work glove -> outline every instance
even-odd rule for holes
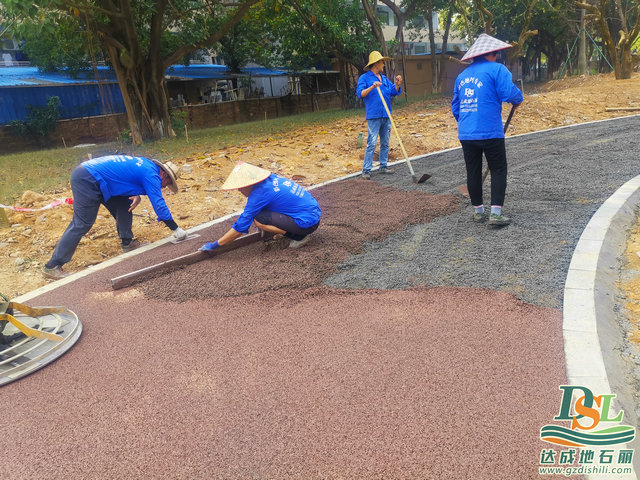
[[[217,241],[212,243],[210,242],[209,242],[202,246],[199,250],[205,252],[210,252],[219,247],[219,245]]]
[[[179,227],[172,231],[173,233],[173,237],[177,240],[182,240],[186,239],[187,235],[187,234],[184,230]]]

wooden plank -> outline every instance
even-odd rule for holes
[[[111,279],[111,284],[113,291],[130,286],[143,280],[152,274],[166,273],[178,267],[184,266],[196,263],[203,260],[209,259],[226,252],[264,240],[269,240],[274,235],[264,232],[258,232],[243,236],[226,245],[219,247],[211,252],[206,252],[198,251],[191,253],[169,260]]]

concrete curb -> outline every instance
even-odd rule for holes
[[[617,279],[617,258],[623,251],[626,241],[627,230],[635,220],[635,207],[640,200],[640,175],[620,187],[595,213],[584,230],[574,251],[565,282],[563,313],[563,332],[568,384],[586,386],[596,394],[617,394],[615,408],[625,410],[624,424],[635,425],[633,393],[625,377],[629,369],[618,353],[624,334],[616,320],[614,310]],[[637,438],[631,446],[618,445],[614,449],[638,447]],[[616,477],[631,480],[638,480],[637,474]],[[633,464],[638,468],[638,458]],[[594,479],[602,476],[587,476]]]

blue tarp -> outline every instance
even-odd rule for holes
[[[65,119],[101,115],[113,113],[121,113],[125,111],[122,95],[118,84],[110,83],[101,85],[101,89],[97,84],[51,85],[46,85],[35,87],[24,87],[0,88],[0,124],[5,124],[13,120],[19,119],[24,120],[29,112],[27,106],[40,107],[46,105],[48,97],[57,96],[61,99],[60,118]]]
[[[98,67],[97,75],[101,78],[100,84],[95,80],[96,72],[88,71],[80,74],[79,78],[72,78],[63,73],[40,73],[36,67],[2,67],[0,71],[0,124],[5,124],[13,120],[25,120],[29,111],[28,106],[38,107],[45,106],[48,98],[52,96],[57,96],[61,99],[60,118],[65,119],[101,115],[113,113],[121,113],[125,111],[121,92],[113,72],[105,67]]]
[[[118,82],[114,72],[106,67],[97,67],[97,71],[92,70],[88,70],[79,74],[78,78],[73,78],[62,72],[51,73],[39,72],[37,67],[0,67],[0,87],[17,86],[59,84],[71,84],[96,83],[96,77],[102,81]]]
[[[278,76],[287,75],[288,72],[284,70],[272,70],[262,67],[245,67],[240,74],[232,74],[226,65],[201,64],[203,65],[189,65],[191,66],[175,65],[171,66],[165,73],[169,78],[199,79],[212,78],[216,79],[229,78],[232,76]]]
[[[97,71],[91,70],[80,74],[79,78],[72,78],[62,73],[43,73],[38,71],[37,67],[1,67],[0,72],[0,124],[5,124],[15,119],[25,120],[28,112],[28,105],[38,107],[46,105],[48,97],[57,96],[61,99],[60,117],[65,119],[125,112],[123,98],[113,70],[106,67],[98,67]],[[220,79],[233,77],[226,65],[174,65],[167,70],[166,74],[169,79]],[[239,76],[275,76],[288,75],[285,70],[271,70],[261,67],[246,67]],[[100,83],[95,78],[96,74],[100,77]]]

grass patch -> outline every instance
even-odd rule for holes
[[[364,119],[364,108],[348,110],[337,109],[278,118],[190,131],[188,143],[184,135],[171,139],[164,139],[137,146],[114,142],[79,148],[60,148],[4,155],[0,156],[0,203],[11,204],[18,200],[26,189],[38,192],[52,191],[65,188],[68,184],[71,170],[78,164],[87,159],[88,153],[95,157],[117,153],[155,158],[162,160],[199,156],[209,151],[243,145],[267,139],[301,127],[328,124],[344,119],[350,119],[356,117]],[[425,100],[438,101],[437,96],[405,100],[403,95],[395,99],[394,109],[398,110],[408,105]]]
[[[39,192],[60,189],[68,184],[70,172],[74,166],[87,158],[86,149],[51,149],[32,152],[25,152],[0,156],[0,203],[10,204],[21,197],[22,193],[26,190],[31,190]]]

